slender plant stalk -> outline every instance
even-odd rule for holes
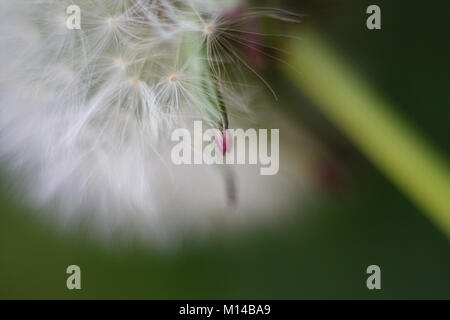
[[[289,62],[294,68],[284,68],[286,73],[316,104],[325,115],[333,121],[366,156],[404,193],[450,238],[450,172],[446,163],[432,147],[424,141],[412,127],[408,126],[399,115],[394,114],[392,106],[380,96],[342,61],[316,32],[309,30],[302,35],[302,41],[293,41],[289,50],[293,58]]]
[[[222,135],[222,150],[221,150],[223,157],[226,157],[227,148],[231,148],[227,144],[227,135],[226,131],[229,127],[229,118],[226,103],[223,97],[222,90],[221,80],[214,71],[212,66],[208,63],[207,54],[207,44],[205,43],[201,54],[204,65],[201,69],[203,70],[202,79],[202,86],[207,93],[206,96],[210,103],[216,107],[217,114],[213,113],[210,114],[211,122],[216,124]],[[225,166],[223,172],[225,188],[225,194],[227,206],[229,208],[235,207],[237,200],[236,183],[233,170]]]

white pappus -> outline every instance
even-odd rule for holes
[[[0,73],[0,155],[2,162],[32,205],[58,212],[55,216],[61,222],[88,219],[100,234],[112,235],[111,230],[132,227],[133,233],[165,241],[189,227],[201,228],[218,221],[214,217],[229,217],[223,208],[225,186],[216,170],[206,167],[175,167],[170,162],[170,133],[174,128],[187,127],[197,118],[219,129],[227,128],[230,117],[250,112],[246,102],[243,68],[252,75],[253,70],[233,45],[254,45],[240,29],[248,19],[264,16],[290,16],[280,11],[261,9],[247,10],[242,1],[208,0],[2,0],[0,4],[0,36],[2,69]],[[236,176],[247,182],[238,183],[237,188],[246,211],[257,211],[271,201],[276,207],[275,194],[269,185],[266,189],[238,169]],[[67,29],[67,9],[72,4],[81,8],[81,29]],[[261,193],[256,196],[252,189],[257,185]],[[247,220],[239,215],[232,218],[238,221]]]

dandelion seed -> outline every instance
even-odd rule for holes
[[[213,25],[206,25],[204,30],[205,34],[205,35],[209,36],[213,34],[215,30],[215,29]]]
[[[169,82],[171,83],[175,83],[179,80],[178,79],[176,75],[171,75],[169,78]]]
[[[106,21],[108,26],[111,28],[116,28],[117,26],[117,22],[116,18],[112,17],[108,17]]]

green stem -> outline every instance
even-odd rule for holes
[[[409,126],[405,123],[401,117],[393,113],[394,108],[385,100],[379,96],[341,60],[337,56],[315,32],[310,31],[304,33],[301,41],[293,43],[289,51],[293,53],[290,63],[297,71],[285,67],[286,74],[312,99],[325,115],[331,119],[369,159],[433,221],[446,235],[450,238],[450,172],[444,160]]]

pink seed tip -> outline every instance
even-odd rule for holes
[[[216,143],[217,146],[221,152],[224,157],[227,152],[229,153],[232,149],[232,138],[228,131],[225,131],[225,135],[221,129],[220,131],[220,137],[218,137],[214,139]]]

